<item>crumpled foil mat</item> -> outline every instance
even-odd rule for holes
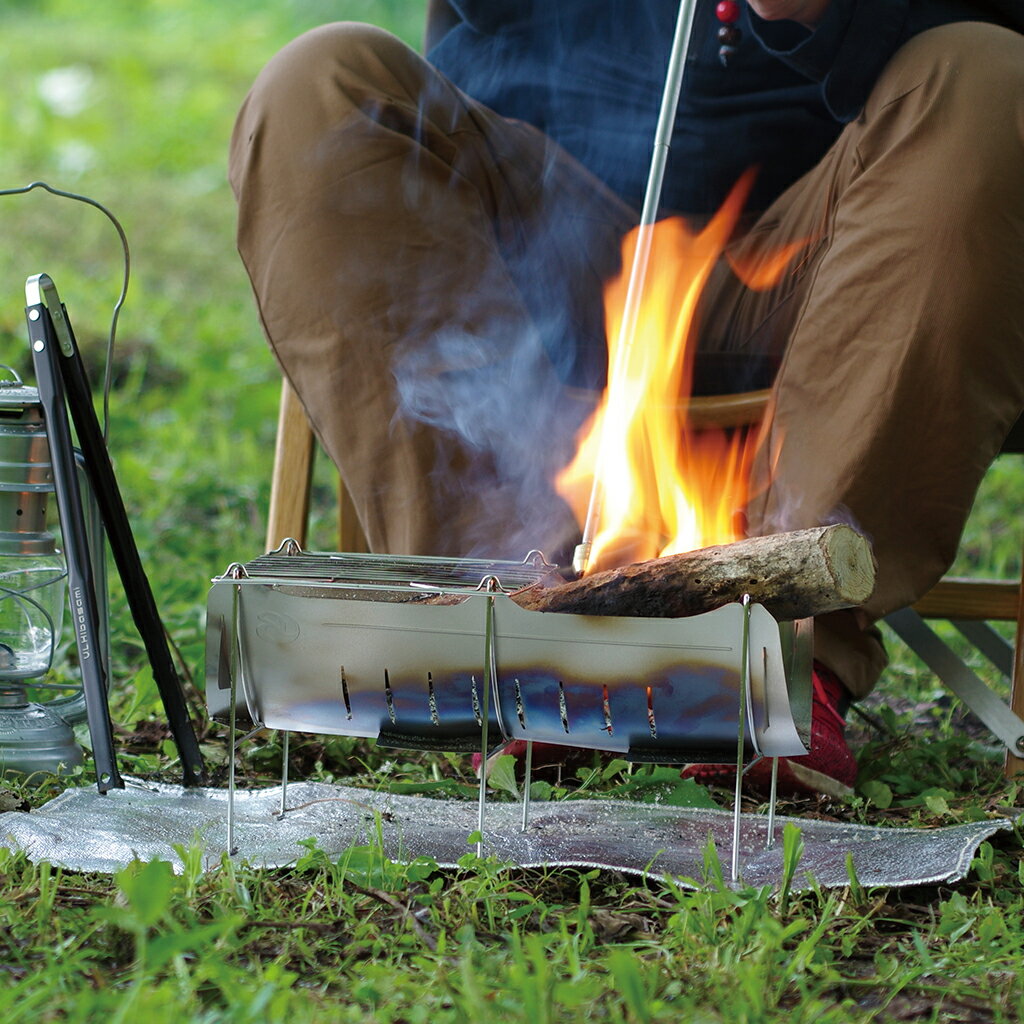
[[[521,830],[521,807],[513,803],[487,805],[485,852],[513,865],[598,867],[697,884],[703,877],[704,850],[711,835],[728,878],[734,821],[731,812],[606,800],[575,800],[556,803],[534,803],[527,831]],[[29,858],[77,871],[114,872],[134,859],[163,859],[182,869],[174,845],[202,844],[206,867],[217,865],[227,846],[227,790],[129,782],[128,788],[101,795],[94,789],[70,789],[35,811],[0,813],[0,845],[25,852]],[[234,835],[238,859],[263,868],[292,865],[306,850],[299,843],[314,836],[319,848],[335,859],[351,846],[370,842],[380,826],[387,856],[403,861],[426,855],[448,868],[476,847],[467,840],[477,827],[476,804],[304,782],[287,786],[287,813],[279,816],[281,787],[236,791]],[[766,849],[767,817],[743,814],[740,858],[741,882],[751,885],[779,885],[783,872],[782,832],[787,822],[800,826],[805,849],[792,887],[808,888],[810,875],[823,888],[849,885],[848,854],[863,886],[904,886],[962,879],[980,843],[997,832],[1013,828],[1010,820],[998,819],[929,830],[903,827],[883,828],[781,817],[775,820],[776,844]]]

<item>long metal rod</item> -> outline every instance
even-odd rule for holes
[[[229,857],[234,856],[237,851],[234,839],[235,817],[235,797],[236,785],[235,770],[237,719],[237,687],[238,675],[241,670],[240,631],[239,619],[240,611],[240,590],[236,585],[232,592],[231,643],[230,652],[230,700],[228,750],[229,765],[227,813],[227,852]]]
[[[750,680],[750,654],[749,649],[750,617],[751,597],[745,594],[742,599],[743,616],[741,654],[741,668],[739,690],[737,755],[733,824],[733,837],[730,878],[735,883],[739,878],[739,856],[742,818],[741,809],[743,768],[745,750],[748,691]]]
[[[653,235],[652,229],[658,213],[673,128],[675,121],[692,30],[696,0],[680,0],[680,4],[661,103],[651,162],[639,226],[637,242],[629,277],[624,313],[617,340],[615,365],[609,370],[608,387],[621,376],[628,364],[635,337],[641,300],[646,280]],[[607,450],[609,426],[606,418],[599,445],[594,476],[582,538],[574,553],[573,567],[581,576],[586,570],[599,526],[600,508],[603,498],[602,472]]]
[[[489,722],[491,690],[496,681],[496,663],[494,629],[494,598],[491,594],[486,600],[485,639],[485,659],[482,703],[481,742],[481,751],[482,755],[478,799],[478,826],[477,857],[483,857],[487,788],[488,751],[489,741]]]

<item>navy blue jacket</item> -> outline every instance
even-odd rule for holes
[[[751,165],[760,169],[748,207],[759,211],[820,159],[846,123],[857,115],[881,69],[902,43],[919,31],[957,20],[995,21],[1024,30],[1024,0],[833,0],[821,25],[812,33],[791,22],[765,22],[743,6],[739,50],[726,69],[719,62],[715,0],[697,0],[693,33],[663,197],[665,209],[701,215],[717,209],[735,180]],[[542,128],[634,207],[641,204],[679,0],[447,0],[462,20],[431,49],[428,58],[466,92],[505,116],[521,119]]]

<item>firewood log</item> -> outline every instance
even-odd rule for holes
[[[707,612],[748,595],[781,621],[811,616],[862,604],[873,592],[876,563],[868,540],[852,528],[841,524],[793,532],[750,538],[733,543],[676,554],[591,574],[574,581],[551,585],[537,584],[512,596],[526,610],[614,616],[679,617]]]

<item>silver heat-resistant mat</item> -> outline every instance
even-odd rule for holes
[[[0,813],[0,844],[73,871],[114,872],[134,859],[164,859],[181,867],[174,845],[202,844],[207,868],[218,864],[226,846],[227,790],[133,784],[103,795],[90,788],[68,790],[36,811]],[[700,880],[708,836],[714,837],[723,864],[731,857],[733,815],[728,812],[616,801],[584,800],[534,805],[530,827],[521,832],[518,804],[488,805],[485,850],[505,862],[522,867],[549,866],[599,867],[658,877]],[[259,867],[282,867],[293,863],[305,852],[299,841],[315,837],[320,848],[334,859],[375,834],[379,823],[387,855],[400,861],[428,855],[447,868],[474,849],[467,840],[477,827],[475,803],[432,799],[314,783],[294,783],[287,788],[288,813],[279,818],[280,787],[235,793],[237,858]],[[935,829],[881,828],[777,817],[777,843],[766,850],[766,818],[743,815],[740,864],[743,884],[778,886],[782,877],[782,830],[788,822],[800,827],[805,848],[794,886],[807,889],[810,875],[824,888],[849,885],[847,854],[851,857],[858,881],[865,886],[900,886],[956,881],[965,875],[980,842],[1013,825],[1007,818]]]

